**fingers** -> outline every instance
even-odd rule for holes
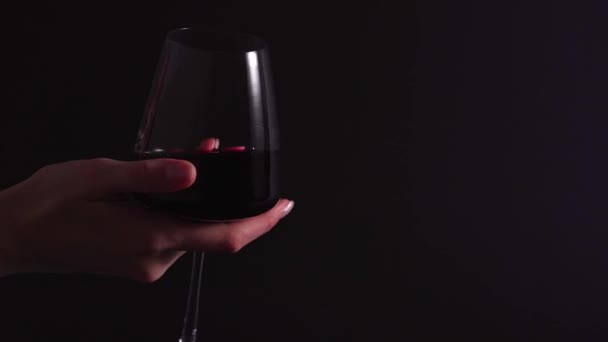
[[[275,207],[267,212],[254,217],[234,222],[208,224],[197,229],[192,227],[183,227],[173,230],[172,233],[175,244],[174,248],[181,250],[200,250],[212,252],[216,251],[233,253],[237,252],[250,243],[272,229],[279,221],[290,213],[294,206],[294,202],[282,198],[275,206]]]
[[[176,219],[169,216],[149,211],[139,207],[123,206],[101,202],[91,202],[83,213],[87,218],[94,217],[96,226],[112,228],[104,231],[104,236],[108,240],[102,243],[111,244],[115,250],[146,255],[155,254],[167,251],[199,250],[213,252],[226,252],[235,253],[251,242],[269,231],[283,218],[290,213],[294,206],[294,202],[282,198],[271,210],[254,217],[232,222],[206,223],[201,223]],[[113,235],[121,235],[121,240],[113,239]]]
[[[54,193],[53,197],[61,197],[66,199],[83,197],[87,198],[104,197],[115,193],[138,192],[146,193],[171,192],[180,190],[191,186],[196,178],[196,168],[188,161],[172,159],[158,159],[126,162],[103,158],[80,160],[50,165],[45,167],[36,173],[34,179],[29,182],[37,185],[31,189],[43,190],[47,193]],[[207,152],[215,151],[219,149],[220,142],[218,138],[207,138],[200,143],[198,149]],[[246,146],[228,146],[223,149],[224,152],[242,152],[246,150]]]
[[[207,138],[203,140],[202,140],[200,144],[198,146],[197,150],[201,152],[210,152],[214,150],[218,150],[220,142],[218,138]]]
[[[48,166],[42,169],[33,177],[35,182],[38,186],[42,185],[47,190],[67,198],[80,197],[94,198],[122,192],[141,192],[145,193],[162,192],[171,192],[186,188],[193,184],[196,177],[196,169],[189,161],[170,159],[158,159],[127,162],[100,158],[87,160],[72,161]]]
[[[220,150],[220,139],[218,138],[207,138],[203,140],[200,143],[196,149],[200,152],[211,152]],[[221,149],[222,152],[242,152],[246,151],[246,146],[227,146],[222,148]]]
[[[189,162],[184,160],[168,159],[155,159],[131,162],[113,161],[103,162],[99,163],[99,177],[98,186],[90,187],[93,193],[105,194],[119,192],[140,192],[144,193],[171,192],[180,190],[188,187],[193,184],[196,178],[196,168]],[[102,174],[104,167],[106,172]]]

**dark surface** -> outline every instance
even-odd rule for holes
[[[235,256],[210,256],[206,267],[200,334],[204,341],[436,341],[464,340],[494,341],[607,340],[608,280],[606,177],[607,78],[606,6],[599,2],[533,2],[431,1],[419,2],[375,1],[362,7],[346,1],[229,1],[208,4],[127,5],[115,3],[68,5],[54,3],[16,11],[11,17],[16,26],[6,34],[7,57],[2,128],[3,181],[14,182],[46,162],[100,155],[117,155],[131,147],[165,31],[192,23],[253,32],[267,38],[271,45],[282,133],[282,190],[297,202],[294,212],[274,231]],[[114,279],[72,276],[29,276],[0,281],[0,340],[176,341],[185,300],[187,262],[185,258],[155,285],[141,285]]]

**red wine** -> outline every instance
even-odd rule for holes
[[[194,184],[186,189],[171,193],[138,194],[134,196],[150,208],[188,219],[201,220],[223,220],[243,218],[257,215],[270,209],[276,204],[279,198],[278,189],[278,152],[262,152],[235,148],[222,151],[204,152],[157,152],[145,153],[138,155],[139,159],[173,158],[187,160],[193,163],[197,170],[197,178]]]

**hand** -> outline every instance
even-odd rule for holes
[[[172,264],[188,250],[236,252],[274,227],[293,207],[293,202],[283,199],[272,209],[258,216],[230,223],[195,223],[172,219],[117,199],[117,194],[133,192],[171,192],[190,187],[196,178],[196,168],[186,160],[162,159],[128,162],[105,159],[92,159],[61,163],[44,167],[28,179],[0,193],[0,275],[25,272],[86,272],[120,276],[140,281],[153,282],[160,278]]]

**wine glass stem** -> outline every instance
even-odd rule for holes
[[[198,312],[203,263],[204,259],[204,252],[193,251],[193,257],[192,268],[185,314],[181,336],[178,342],[196,342],[197,334],[198,316]]]

